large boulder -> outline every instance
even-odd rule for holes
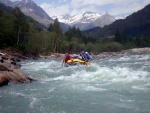
[[[0,71],[10,71],[10,69],[9,69],[5,66],[1,64],[0,65]]]
[[[8,85],[9,81],[8,79],[0,74],[0,87],[3,86]]]
[[[0,86],[7,85],[9,83],[28,83],[34,81],[34,79],[28,77],[19,71],[18,68],[19,68],[22,66],[16,62],[18,62],[24,59],[26,59],[28,58],[22,55],[24,54],[16,50],[11,49],[7,48],[9,49],[2,50],[2,53],[0,50]]]
[[[17,69],[13,69],[13,71],[1,71],[1,74],[5,75],[6,78],[9,79],[10,82],[13,83],[26,83],[31,82],[31,80],[18,70]]]

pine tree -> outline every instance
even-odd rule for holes
[[[26,24],[26,19],[24,15],[18,7],[14,8],[14,10],[12,12],[13,15],[17,18],[15,23],[16,27],[17,37],[17,44],[19,44],[22,39],[23,41],[26,35],[27,30],[28,32],[28,27],[29,27],[27,23]]]
[[[53,50],[55,53],[58,52],[58,51],[60,48],[61,43],[63,35],[62,30],[59,24],[58,19],[55,19],[53,24],[50,24],[49,28],[47,30],[51,32],[52,35],[51,36],[52,40]]]

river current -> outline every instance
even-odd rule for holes
[[[86,66],[82,65],[67,67],[63,67],[61,63],[61,59],[56,59],[32,60],[22,61],[21,64],[22,66],[20,70],[25,74],[33,78],[37,79],[37,81],[31,83],[19,84],[10,84],[7,86],[0,88],[0,113],[150,113],[150,54],[143,54],[141,55],[129,55],[118,57],[106,58],[98,60],[93,60],[90,66]]]

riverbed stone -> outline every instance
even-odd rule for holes
[[[6,77],[2,76],[2,74],[0,74],[0,87],[3,86],[8,85],[9,81]]]
[[[1,64],[0,65],[0,71],[10,71],[10,69],[9,69],[5,66]]]

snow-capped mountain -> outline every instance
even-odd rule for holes
[[[93,12],[81,12],[83,13],[79,13],[73,16],[67,15],[56,16],[52,17],[53,19],[58,18],[59,21],[70,25],[73,25],[79,22],[84,23],[90,23],[100,17],[101,17],[102,14],[97,13]]]
[[[8,6],[15,7],[19,7],[24,14],[31,17],[35,20],[47,27],[49,26],[49,24],[53,22],[53,19],[49,17],[49,16],[41,7],[37,6],[38,5],[31,0],[0,0],[0,2]]]
[[[50,23],[53,23],[54,21],[53,19],[58,18],[59,22],[63,23],[59,26],[63,27],[65,26],[67,30],[68,26],[74,26],[81,29],[81,30],[85,30],[93,28],[98,26],[101,27],[105,26],[110,24],[116,20],[114,17],[107,13],[102,13],[90,12],[88,11],[79,13],[73,16],[67,15],[60,16],[56,16],[52,19],[41,7],[37,6],[37,4],[32,1],[34,0],[0,0],[1,3],[3,3],[8,6],[15,7],[19,7],[24,14],[31,17],[35,20],[47,27],[49,27]]]
[[[116,19],[112,16],[107,13],[101,13],[101,14],[99,13],[86,11],[86,12],[79,13],[73,16],[67,15],[57,16],[51,17],[54,19],[56,18],[60,21],[58,22],[62,22],[71,26],[79,27],[81,30],[85,30],[95,27],[99,26],[100,27],[104,27],[102,26],[108,25],[115,21]]]
[[[125,17],[116,17],[116,20],[125,19],[127,17],[123,16]]]

